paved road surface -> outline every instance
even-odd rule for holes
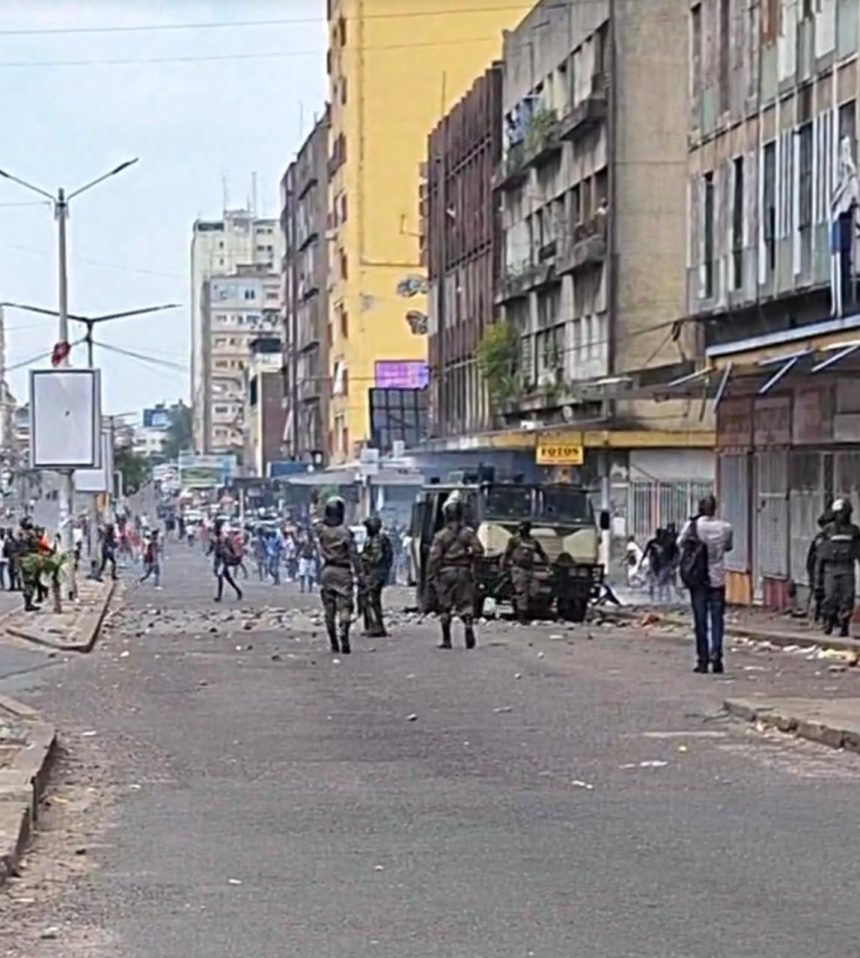
[[[603,958],[844,958],[857,953],[860,923],[852,898],[860,855],[858,759],[731,724],[717,714],[721,700],[738,689],[857,693],[858,679],[784,654],[735,653],[725,680],[691,675],[689,649],[624,630],[500,624],[482,627],[478,652],[438,652],[431,626],[401,621],[395,639],[358,641],[358,654],[334,663],[314,618],[301,611],[274,625],[265,603],[315,608],[291,589],[249,584],[247,602],[215,608],[203,558],[174,547],[163,592],[132,587],[97,652],[33,674],[27,697],[60,721],[68,749],[27,874],[0,896],[0,956],[78,958],[480,958],[596,956]]]

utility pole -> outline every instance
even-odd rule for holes
[[[137,162],[136,158],[125,162],[67,195],[64,188],[58,188],[56,195],[0,169],[0,176],[13,182],[51,201],[58,226],[58,332],[57,354],[59,367],[70,366],[68,327],[69,320],[68,305],[67,231],[68,205],[70,200],[104,181],[118,174]],[[63,551],[70,555],[74,549],[71,521],[73,506],[73,471],[62,470],[59,494],[59,532]],[[76,590],[73,563],[70,563],[70,591],[74,594]]]

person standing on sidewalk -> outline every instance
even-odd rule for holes
[[[697,662],[694,672],[707,674],[709,661],[715,674],[723,674],[723,645],[725,606],[725,554],[732,549],[732,526],[716,516],[717,503],[714,496],[708,495],[699,502],[699,514],[687,522],[678,540],[680,555],[680,572],[683,583],[690,591],[695,630]]]
[[[823,612],[826,635],[830,635],[838,624],[842,637],[848,637],[855,604],[855,567],[860,558],[860,528],[851,522],[852,506],[848,499],[837,499],[832,506],[833,519],[824,528],[823,540],[819,547],[818,557],[822,570],[824,590]]]

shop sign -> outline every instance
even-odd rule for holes
[[[584,450],[582,444],[556,441],[546,439],[538,441],[536,448],[536,464],[543,466],[581,466],[584,462]]]

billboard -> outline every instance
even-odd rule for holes
[[[237,463],[236,456],[231,454],[217,455],[206,455],[180,454],[178,463],[179,467],[180,482],[182,487],[211,488],[229,484],[236,469]]]
[[[427,361],[415,360],[381,360],[375,362],[375,386],[379,389],[424,389],[429,383],[429,367]]]
[[[145,408],[143,411],[143,427],[161,430],[167,430],[170,425],[170,411],[163,407],[156,407],[152,408]]]
[[[75,491],[83,493],[109,493],[113,491],[114,463],[113,437],[110,427],[103,428],[101,440],[102,447],[100,467],[91,469],[78,469],[74,471],[74,485]]]
[[[91,469],[100,467],[102,448],[100,374],[98,370],[61,368],[52,370],[31,370],[29,395],[30,429],[30,467],[36,469]]]

